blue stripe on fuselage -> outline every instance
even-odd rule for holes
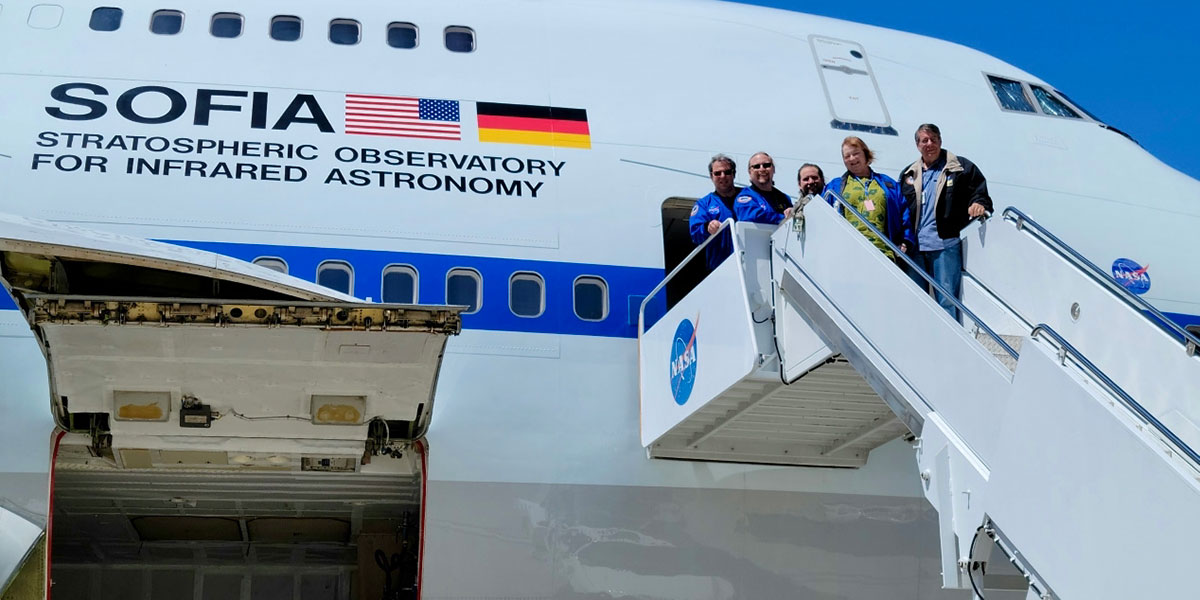
[[[218,253],[248,261],[267,256],[282,258],[287,262],[291,275],[315,282],[317,266],[324,261],[341,260],[354,267],[354,296],[381,300],[382,270],[389,265],[410,265],[418,272],[418,303],[445,304],[445,276],[451,268],[469,268],[477,270],[483,278],[483,303],[479,312],[463,316],[464,327],[475,329],[620,337],[636,337],[637,311],[645,294],[658,284],[663,275],[661,269],[518,259],[380,251],[215,242],[163,240],[174,244]],[[546,287],[546,311],[535,319],[518,317],[508,309],[508,280],[515,272],[536,272],[544,278]],[[609,286],[609,314],[603,321],[584,321],[575,316],[573,306],[573,285],[576,278],[586,275],[602,277]],[[1200,324],[1200,315],[1166,312],[1165,316],[1182,327]],[[660,303],[647,311],[647,328],[656,321],[663,311]],[[0,294],[0,310],[16,309],[15,304],[8,294]]]
[[[353,296],[381,301],[383,270],[390,265],[409,265],[418,272],[418,304],[445,304],[446,276],[451,269],[466,268],[478,271],[482,279],[482,305],[476,313],[463,315],[463,328],[490,330],[636,338],[637,311],[644,296],[660,282],[664,274],[662,269],[520,259],[382,251],[195,241],[161,240],[174,244],[217,253],[249,261],[262,257],[279,257],[287,263],[289,274],[310,281],[316,281],[317,266],[326,261],[343,261],[353,267]],[[533,272],[541,276],[545,283],[545,311],[539,317],[517,317],[509,308],[509,279],[517,272]],[[575,280],[582,275],[604,278],[608,286],[609,308],[607,317],[600,321],[585,321],[575,316],[573,289]]]

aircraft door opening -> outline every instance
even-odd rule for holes
[[[838,129],[890,135],[898,135],[891,125],[891,119],[865,50],[862,45],[852,41],[810,35],[809,40],[832,118],[831,126]]]
[[[670,272],[683,261],[697,245],[690,238],[689,227],[690,212],[696,201],[696,198],[671,197],[662,202],[662,223],[664,254],[664,275]],[[667,309],[685,296],[708,274],[702,256],[699,260],[694,260],[669,282],[666,289]]]

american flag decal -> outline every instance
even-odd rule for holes
[[[345,133],[350,134],[450,140],[461,140],[461,131],[459,101],[449,100],[354,94],[345,94]]]

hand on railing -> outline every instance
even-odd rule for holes
[[[968,214],[969,220],[973,220],[977,218],[983,217],[985,218],[988,213],[987,208],[982,204],[978,202],[975,202],[968,206]]]

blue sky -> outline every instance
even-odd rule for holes
[[[909,3],[890,1],[819,2],[791,0],[751,0],[744,3],[783,8],[917,33],[962,44],[995,56],[1051,83],[1100,119],[1132,135],[1147,150],[1171,166],[1200,180],[1200,34],[1200,3],[1193,0],[1138,3],[1068,0],[1036,2],[999,2]]]

